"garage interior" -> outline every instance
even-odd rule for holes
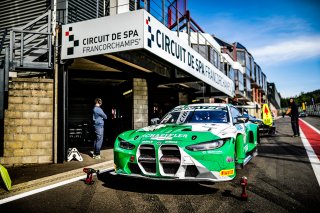
[[[100,57],[84,58],[75,59],[68,68],[67,74],[66,97],[66,137],[66,149],[75,147],[81,150],[92,148],[95,135],[92,126],[92,110],[94,106],[94,99],[98,97],[103,100],[102,108],[108,117],[105,123],[103,148],[113,148],[113,144],[117,135],[124,131],[132,129],[133,125],[132,115],[133,103],[132,86],[134,77],[143,78],[147,79],[148,86],[149,118],[158,117],[162,116],[175,106],[179,104],[179,96],[178,94],[179,88],[174,88],[167,86],[159,86],[158,78],[154,78],[159,74],[138,71],[134,68],[128,65],[120,64],[114,61],[103,60],[103,63],[99,63],[103,59],[98,59],[105,56],[98,56]],[[103,64],[112,64],[113,68]]]

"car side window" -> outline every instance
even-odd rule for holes
[[[233,107],[229,107],[231,108],[231,115],[233,120],[242,115],[239,111],[239,110]]]

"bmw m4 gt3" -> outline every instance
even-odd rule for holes
[[[232,180],[236,175],[236,168],[241,167],[248,163],[257,152],[258,132],[258,126],[252,122],[248,122],[248,118],[244,117],[234,106],[227,104],[194,104],[177,106],[165,115],[159,124],[150,126],[136,130],[127,131],[119,135],[116,139],[114,147],[114,152],[115,174],[145,178],[169,180],[187,180],[199,182],[204,181],[210,181],[215,182]]]

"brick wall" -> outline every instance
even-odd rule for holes
[[[133,81],[133,128],[136,129],[144,127],[148,125],[148,92],[147,83],[145,79],[142,79],[134,78]]]
[[[49,79],[13,78],[9,85],[9,91],[8,108],[5,112],[4,127],[4,156],[0,158],[0,163],[6,165],[36,164],[43,163],[53,163],[53,89],[53,80]]]

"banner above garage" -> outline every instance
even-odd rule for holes
[[[135,12],[123,13],[118,15],[110,16],[64,25],[62,27],[62,39],[61,58],[62,60],[67,59],[83,57],[102,54],[136,49],[143,48],[143,29],[144,25],[141,21],[137,21],[143,19],[143,15],[142,11],[133,11]]]
[[[144,10],[139,10],[126,13],[89,20],[65,25],[62,28],[62,41],[61,56],[62,60],[90,56],[116,52],[140,49],[145,49],[176,66],[231,97],[234,97],[234,85],[232,80],[225,75],[212,64],[204,58],[186,43],[182,42],[175,32],[171,31],[150,14]]]

